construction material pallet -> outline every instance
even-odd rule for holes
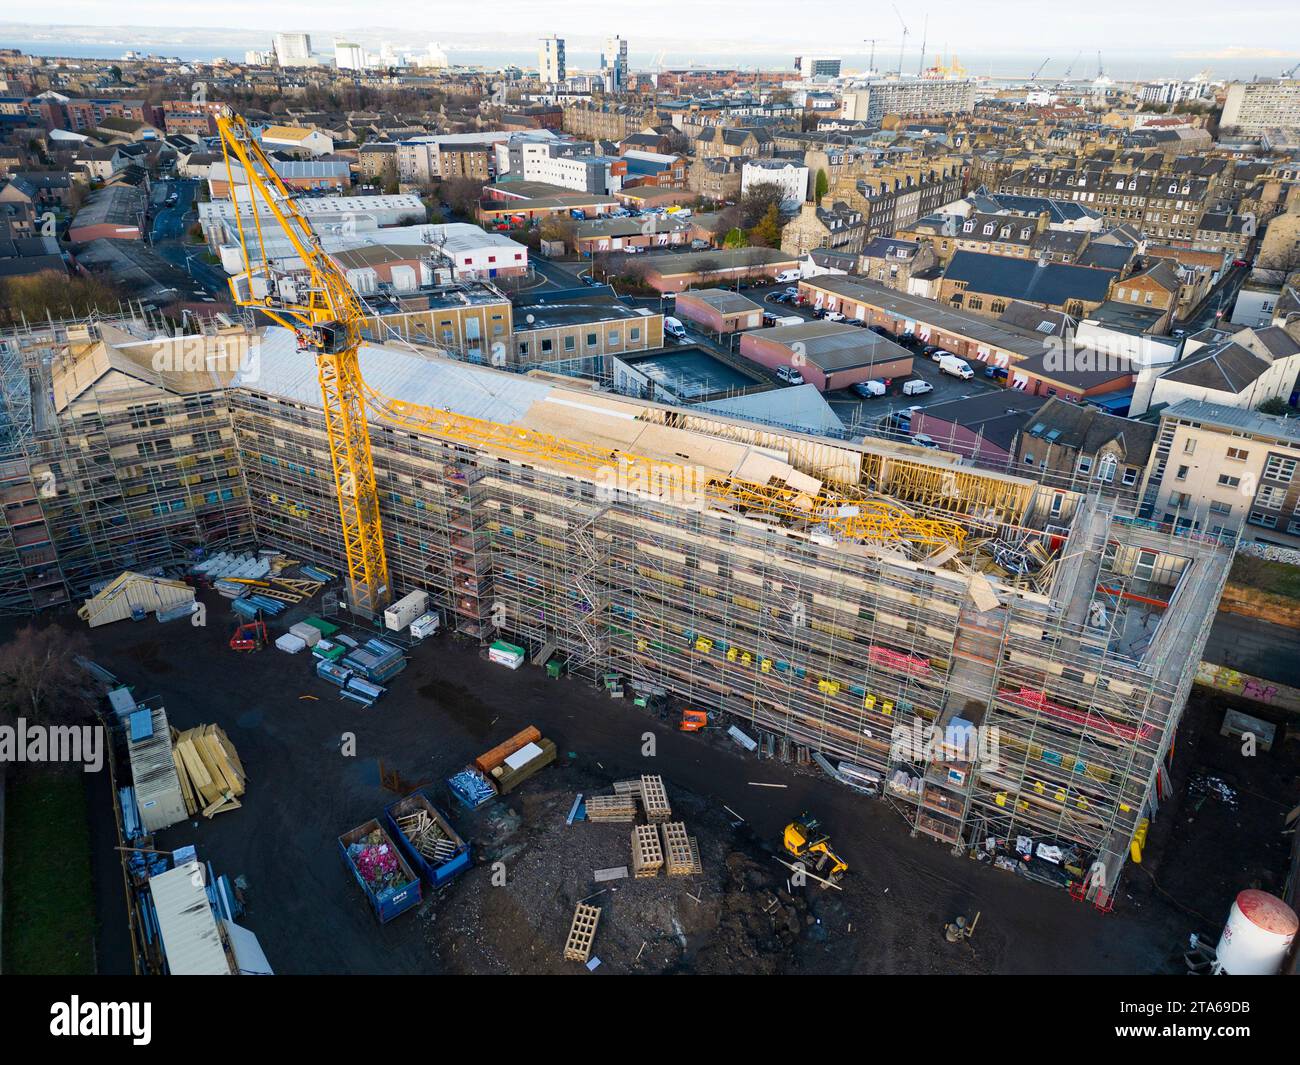
[[[632,867],[636,878],[648,878],[657,876],[664,863],[664,856],[657,825],[636,825],[631,834],[632,850]]]
[[[589,959],[601,911],[600,908],[579,902],[576,906],[575,912],[564,950],[564,959],[586,963]]]
[[[668,821],[672,815],[671,807],[667,797],[665,788],[661,777],[657,775],[642,775],[640,782],[641,797],[647,819],[651,822],[661,822]]]
[[[587,820],[594,822],[617,823],[619,822],[635,822],[637,811],[636,801],[630,797],[614,795],[615,796],[590,796],[585,801]]]
[[[697,872],[699,863],[697,853],[692,844],[692,839],[687,834],[684,822],[665,822],[660,827],[662,831],[666,870],[668,876],[691,875]]]

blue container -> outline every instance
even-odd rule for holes
[[[378,921],[385,923],[418,904],[421,898],[421,884],[393,841],[377,820],[373,819],[340,836],[338,842],[343,859],[363,891]],[[374,890],[362,875],[349,849],[376,832],[397,860],[399,873],[398,882],[381,890]]]
[[[385,807],[385,816],[390,832],[412,864],[432,887],[439,887],[470,867],[471,846],[457,834],[447,819],[434,805],[422,789]],[[398,820],[422,812],[433,820],[450,840],[454,848],[450,856],[440,861],[425,856],[417,848],[414,843],[402,830]]]

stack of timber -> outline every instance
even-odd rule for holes
[[[239,808],[241,804],[238,800],[245,792],[246,774],[235,749],[222,729],[215,725],[202,725],[184,732],[173,731],[173,758],[181,785],[181,789],[189,815],[200,812],[210,819],[218,813]]]
[[[696,839],[688,836],[683,822],[665,822],[662,827],[665,861],[667,876],[695,875],[703,871]]]

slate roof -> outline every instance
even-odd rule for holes
[[[1114,271],[1061,263],[1048,263],[959,250],[953,257],[945,273],[945,280],[966,281],[968,292],[1059,306],[1072,299],[1093,302],[1105,300],[1111,282],[1119,275]]]
[[[1233,339],[1201,349],[1181,360],[1161,375],[1162,379],[1214,390],[1238,393],[1247,388],[1272,364]]]
[[[1084,455],[1095,455],[1101,448],[1113,442],[1119,444],[1125,465],[1145,466],[1158,433],[1158,425],[1146,422],[1140,422],[1102,412],[1091,406],[1073,403],[1053,397],[1041,408],[1030,422],[1027,434],[1079,452]]]

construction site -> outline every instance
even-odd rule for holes
[[[668,693],[773,734],[796,761],[818,754],[873,778],[913,831],[955,847],[1013,856],[1017,836],[1050,841],[1070,855],[1060,879],[1105,905],[1140,829],[1164,797],[1163,766],[1227,570],[1228,550],[1213,541],[1166,534],[1114,511],[1107,501],[963,466],[957,457],[886,443],[857,445],[805,437],[450,360],[432,350],[362,344],[358,363],[372,398],[370,434],[392,595],[423,588],[457,633],[484,644],[504,638],[594,683],[617,674],[643,691]],[[268,547],[346,571],[344,537],[315,369],[287,329],[226,325],[177,339],[140,317],[48,327],[6,337],[3,604],[14,614],[75,601],[124,570],[181,565],[216,550]]]
[[[1137,520],[1114,500],[973,468],[953,453],[881,441],[843,442],[607,393],[582,381],[473,364],[412,340],[364,341],[365,311],[237,115],[221,117],[222,148],[248,172],[259,207],[239,232],[245,269],[230,284],[246,316],[193,322],[179,334],[142,313],[26,327],[3,339],[0,607],[15,615],[59,606],[96,593],[125,570],[175,577],[214,553],[270,551],[345,575],[336,605],[366,622],[409,593],[420,593],[459,639],[516,649],[520,660],[647,702],[674,699],[795,765],[816,764],[846,786],[887,801],[912,834],[1059,887],[1105,910],[1169,790],[1166,762],[1230,564],[1231,544]],[[262,241],[274,229],[288,236],[303,265],[292,276],[277,272]]]

